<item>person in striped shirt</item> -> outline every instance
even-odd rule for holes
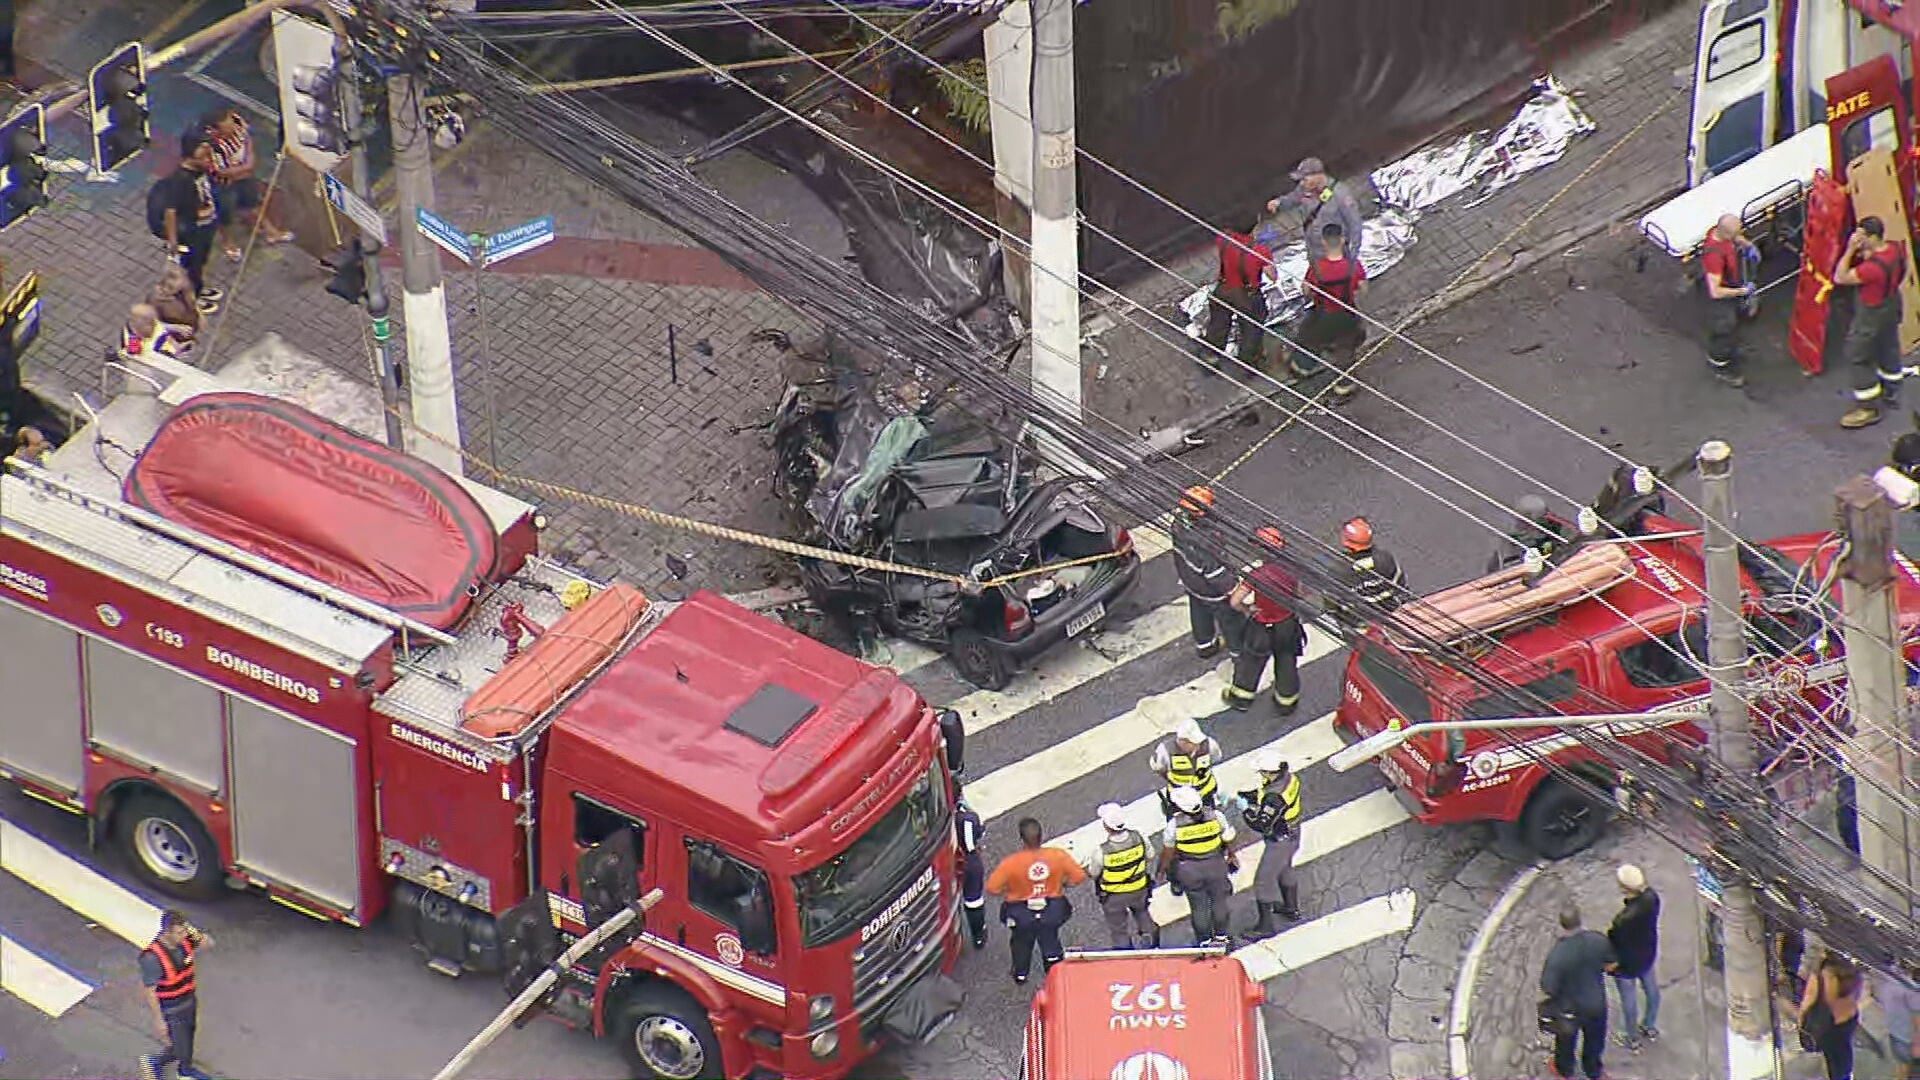
[[[229,107],[210,114],[202,123],[214,153],[213,185],[218,224],[226,257],[236,262],[242,258],[242,239],[257,221],[261,239],[269,245],[286,244],[294,238],[292,233],[277,227],[268,212],[265,185],[253,175],[257,164],[250,127],[238,109]]]

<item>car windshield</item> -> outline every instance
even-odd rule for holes
[[[794,878],[804,945],[811,947],[830,941],[858,925],[871,908],[887,899],[900,884],[924,862],[928,850],[949,825],[940,764],[936,761],[898,803],[841,853]]]

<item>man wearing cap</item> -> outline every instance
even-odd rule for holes
[[[1149,851],[1146,838],[1127,824],[1122,806],[1109,801],[1098,808],[1097,817],[1105,831],[1105,839],[1083,866],[1094,880],[1094,887],[1115,949],[1155,948],[1159,946],[1159,930],[1149,911],[1149,898],[1152,886],[1149,871]]]
[[[1210,487],[1198,485],[1187,489],[1180,499],[1171,529],[1177,575],[1187,595],[1193,641],[1201,659],[1211,659],[1224,647],[1233,652],[1238,651],[1244,619],[1227,604],[1237,578],[1228,565],[1212,552],[1196,523],[1209,512],[1214,502],[1214,493]]]
[[[1629,1050],[1639,1050],[1642,1040],[1658,1039],[1656,1024],[1660,995],[1655,969],[1657,956],[1660,901],[1657,893],[1649,886],[1641,869],[1631,863],[1618,867],[1616,877],[1623,895],[1623,905],[1612,921],[1606,936],[1614,949],[1617,966],[1610,971],[1621,1004],[1622,1028],[1618,1041]],[[1646,1009],[1644,1017],[1640,1016],[1638,996],[1645,995]]]
[[[1271,557],[1246,567],[1230,603],[1250,618],[1246,636],[1222,695],[1224,703],[1241,712],[1251,707],[1269,658],[1273,666],[1273,697],[1283,717],[1297,711],[1301,691],[1298,660],[1305,648],[1305,630],[1292,605],[1299,589],[1294,575],[1277,559],[1285,547],[1284,537],[1274,526],[1262,526],[1254,536]]]
[[[1028,982],[1033,947],[1038,942],[1044,967],[1049,969],[1064,956],[1058,932],[1073,912],[1063,893],[1064,887],[1088,880],[1085,871],[1064,848],[1042,845],[1042,826],[1036,818],[1023,818],[1017,826],[1023,849],[1005,857],[994,869],[984,885],[987,891],[1002,896],[1001,918],[1010,931],[1013,979],[1017,985]]]
[[[1323,162],[1318,157],[1307,157],[1289,174],[1296,186],[1292,192],[1268,201],[1267,208],[1273,214],[1287,209],[1306,213],[1300,234],[1309,254],[1318,250],[1324,226],[1330,223],[1339,225],[1349,252],[1357,259],[1362,251],[1363,224],[1357,202],[1347,188],[1330,177]]]
[[[1187,895],[1196,946],[1224,935],[1228,901],[1232,893],[1231,874],[1239,869],[1237,859],[1229,846],[1236,834],[1220,810],[1203,805],[1199,794],[1193,788],[1183,787],[1172,790],[1173,811],[1163,832],[1159,866],[1159,875],[1173,883],[1175,895]]]
[[[1172,794],[1181,789],[1192,789],[1204,805],[1217,806],[1217,780],[1212,771],[1212,764],[1224,757],[1220,744],[1205,733],[1198,720],[1188,719],[1181,724],[1174,735],[1158,744],[1150,757],[1149,768],[1165,782],[1160,797],[1163,815],[1171,816],[1173,809]]]
[[[978,950],[986,945],[984,888],[985,874],[984,861],[979,849],[980,840],[984,832],[983,823],[977,814],[967,803],[956,785],[957,800],[955,821],[956,837],[962,861],[962,904],[973,947]]]
[[[1240,792],[1237,799],[1245,825],[1264,842],[1256,868],[1254,887],[1258,921],[1248,936],[1249,942],[1270,937],[1278,931],[1276,917],[1295,922],[1302,916],[1298,906],[1298,881],[1292,865],[1298,850],[1302,803],[1299,778],[1274,748],[1259,751],[1254,762],[1259,779],[1256,789]]]

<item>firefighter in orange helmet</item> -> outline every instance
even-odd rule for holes
[[[1293,714],[1299,706],[1301,687],[1297,663],[1306,643],[1303,625],[1293,606],[1298,594],[1297,577],[1278,559],[1286,547],[1284,536],[1274,526],[1263,526],[1254,533],[1268,557],[1247,567],[1233,593],[1231,604],[1251,618],[1242,648],[1235,661],[1228,686],[1223,690],[1222,699],[1235,710],[1247,710],[1255,699],[1263,671],[1271,657],[1273,668],[1273,696],[1282,716]]]
[[[1213,507],[1214,493],[1210,487],[1198,485],[1187,488],[1181,497],[1171,527],[1176,572],[1187,595],[1193,640],[1199,656],[1204,659],[1216,656],[1223,647],[1237,654],[1245,621],[1227,602],[1237,579],[1231,568],[1209,549],[1195,524]]]
[[[1365,517],[1354,517],[1342,525],[1341,544],[1346,559],[1337,566],[1335,576],[1347,597],[1366,605],[1365,609],[1345,613],[1349,620],[1364,626],[1367,611],[1388,611],[1398,606],[1407,592],[1406,577],[1403,569],[1392,555],[1376,546],[1372,527]]]

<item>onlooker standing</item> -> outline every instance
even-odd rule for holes
[[[258,220],[263,241],[270,246],[291,242],[293,234],[276,226],[268,213],[266,187],[254,174],[257,165],[250,128],[238,109],[229,107],[209,115],[203,122],[203,128],[210,141],[214,157],[213,190],[219,229],[225,233],[224,250],[229,260],[238,261],[243,253],[236,236]]]
[[[1582,928],[1582,916],[1577,906],[1569,905],[1560,912],[1559,922],[1564,934],[1555,942],[1544,963],[1539,987],[1558,1012],[1574,1019],[1571,1028],[1555,1034],[1553,1064],[1555,1075],[1565,1078],[1574,1076],[1576,1043],[1579,1051],[1579,1066],[1589,1080],[1602,1080],[1607,1021],[1607,1003],[1604,976],[1616,967],[1614,948],[1603,934]]]
[[[1661,999],[1655,969],[1658,947],[1659,895],[1647,884],[1643,871],[1633,864],[1620,866],[1615,876],[1624,895],[1622,907],[1613,920],[1607,934],[1616,954],[1617,968],[1612,974],[1621,1005],[1623,1023],[1619,1038],[1625,1048],[1638,1051],[1641,1041],[1658,1039],[1657,1015]],[[1646,1003],[1644,1018],[1639,1013],[1639,997],[1643,992]]]
[[[1267,310],[1263,284],[1275,272],[1272,251],[1247,233],[1224,231],[1216,242],[1218,258],[1218,280],[1210,301],[1203,341],[1209,347],[1201,352],[1208,362],[1218,362],[1218,352],[1224,349],[1236,318],[1240,324],[1236,357],[1243,364],[1251,364],[1262,358]]]
[[[1920,1077],[1920,1060],[1916,1060],[1915,1050],[1920,1047],[1920,961],[1908,960],[1900,974],[1878,974],[1872,992],[1883,1008],[1886,1021],[1889,1052],[1894,1068],[1893,1080],[1915,1080]]]
[[[210,937],[191,925],[183,913],[170,909],[162,913],[159,934],[139,955],[138,964],[152,1010],[155,1032],[166,1047],[165,1053],[146,1055],[140,1061],[141,1075],[149,1080],[156,1080],[167,1064],[175,1064],[182,1080],[210,1080],[208,1074],[192,1066],[197,1020],[196,953],[212,944]]]
[[[1350,251],[1348,237],[1339,223],[1327,223],[1320,232],[1319,253],[1310,264],[1303,285],[1310,305],[1296,333],[1299,347],[1290,361],[1290,374],[1296,379],[1307,379],[1319,373],[1327,361],[1340,374],[1332,390],[1335,396],[1343,399],[1352,395],[1358,386],[1345,376],[1352,366],[1352,355],[1368,336],[1355,307],[1366,286],[1366,271],[1359,258]]]
[[[152,306],[161,321],[184,328],[195,335],[201,327],[202,317],[191,282],[185,271],[178,263],[170,262],[165,267],[160,278],[149,292],[145,302]]]
[[[1828,1080],[1852,1080],[1854,1060],[1853,1038],[1857,1029],[1862,978],[1854,964],[1829,950],[1808,982],[1799,1006],[1800,1041],[1803,1049],[1822,1053]]]
[[[1705,293],[1708,303],[1708,335],[1707,353],[1714,377],[1736,388],[1744,385],[1737,330],[1744,306],[1755,294],[1755,286],[1746,271],[1754,247],[1743,235],[1740,216],[1725,213],[1709,231],[1702,249],[1701,264]]]
[[[1325,225],[1331,223],[1340,225],[1351,252],[1358,257],[1363,245],[1363,223],[1356,198],[1347,188],[1329,175],[1323,162],[1316,157],[1307,157],[1289,175],[1296,185],[1290,194],[1275,197],[1266,205],[1270,213],[1285,209],[1304,210],[1306,215],[1302,225],[1301,238],[1308,252],[1315,251]]]
[[[1901,242],[1885,240],[1885,226],[1879,217],[1862,217],[1832,275],[1833,284],[1854,287],[1854,311],[1844,343],[1852,370],[1855,406],[1840,418],[1841,427],[1854,430],[1875,424],[1896,405],[1903,374],[1898,330],[1904,314],[1900,285],[1906,273],[1906,250]]]
[[[166,242],[168,253],[186,272],[195,291],[197,306],[204,315],[217,311],[222,292],[207,285],[203,274],[215,240],[217,217],[212,188],[213,153],[207,136],[194,130],[182,138],[181,159],[175,171],[156,181],[147,198],[148,226],[155,236]]]
[[[1065,953],[1058,934],[1073,910],[1063,894],[1064,887],[1087,881],[1087,873],[1063,848],[1042,846],[1042,827],[1036,818],[1021,819],[1016,827],[1024,848],[1003,858],[986,880],[985,890],[1002,896],[1001,919],[1010,931],[1013,979],[1017,985],[1028,982],[1033,946],[1039,944],[1044,968],[1051,968]]]

